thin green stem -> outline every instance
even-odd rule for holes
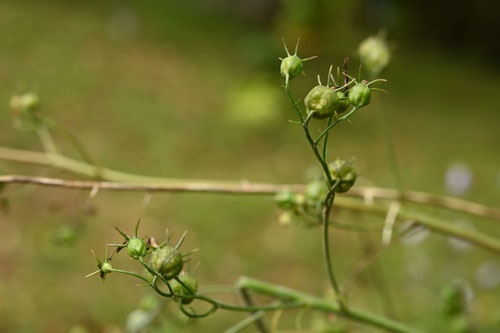
[[[58,150],[52,137],[49,130],[44,122],[40,122],[36,130],[43,148],[47,154],[57,154]]]
[[[328,148],[327,144],[328,142],[328,138],[329,132],[327,132],[324,139],[323,144],[323,160],[328,161]],[[328,118],[327,127],[331,125],[332,120],[334,116],[333,114]]]
[[[51,130],[61,135],[66,138],[71,145],[81,156],[86,162],[93,165],[98,170],[102,169],[102,166],[86,147],[84,143],[76,136],[70,131],[52,122],[44,120],[44,124]]]
[[[243,300],[247,306],[253,306],[254,304],[252,298],[250,294],[246,289],[242,288],[239,291],[241,296]],[[255,319],[255,323],[258,329],[261,333],[269,333],[269,329],[268,329],[266,324],[263,319],[259,317],[259,318]],[[261,311],[257,312],[254,312],[253,315],[257,313],[260,313]]]
[[[235,333],[239,332],[245,328],[249,326],[255,322],[261,320],[266,314],[267,313],[263,311],[259,311],[253,313],[245,318],[244,319],[228,329],[223,332],[226,333]]]
[[[246,277],[241,277],[237,283],[239,287],[245,288],[255,293],[285,300],[298,302],[302,304],[306,307],[329,313],[335,313],[350,320],[387,330],[391,332],[406,333],[420,333],[420,331],[404,324],[381,316],[353,308],[346,308],[335,302],[331,302],[320,298],[279,285],[277,285]]]
[[[315,141],[316,146],[320,142],[322,138],[326,136],[331,129],[341,122],[348,119],[351,116],[360,108],[355,106],[356,107],[353,107],[351,111],[345,115],[337,119],[325,129]]]
[[[299,118],[302,123],[304,122],[304,118],[302,113],[297,103],[293,97],[291,92],[289,84],[289,80],[288,76],[287,76],[284,87],[291,101],[293,106],[297,113]]]
[[[337,180],[330,189],[326,197],[325,202],[325,206],[322,217],[322,248],[325,268],[331,285],[339,303],[342,307],[343,304],[338,284],[334,275],[333,271],[333,267],[330,254],[329,235],[329,222],[331,210],[335,197],[335,189],[339,183]]]
[[[302,120],[305,135],[312,149],[315,156],[320,164],[327,179],[330,190],[325,200],[325,208],[322,217],[323,234],[322,241],[323,258],[324,258],[325,267],[329,281],[337,297],[339,297],[339,304],[343,304],[340,298],[340,292],[333,271],[329,248],[329,217],[335,196],[334,194],[334,190],[337,185],[334,181],[328,166],[327,160],[323,158],[318,149],[318,141],[315,142],[311,136],[309,129],[309,122],[314,113],[312,112],[308,114],[307,118],[303,120],[300,110],[294,99],[289,86],[289,81],[287,80],[285,84],[285,88],[291,101]],[[354,113],[352,110],[347,116],[350,114]],[[326,130],[325,135],[329,132]]]
[[[114,268],[110,271],[114,272],[129,275],[133,276],[140,279],[144,281],[149,285],[151,285],[151,281],[150,281],[146,278],[136,273],[119,269],[116,269]]]

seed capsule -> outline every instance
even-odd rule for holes
[[[10,101],[10,105],[11,109],[15,112],[23,113],[27,113],[35,111],[40,105],[38,95],[31,93],[27,93],[22,95],[13,95]]]
[[[172,280],[170,283],[173,292],[178,295],[185,296],[196,294],[198,287],[198,283],[194,276],[190,274],[184,272],[179,274],[178,278],[185,286],[181,284],[176,280]],[[194,298],[189,298],[181,297],[183,298],[178,298],[183,300],[182,301],[183,304],[190,304]],[[185,288],[188,287],[189,289]]]
[[[359,46],[358,51],[360,58],[361,62],[365,68],[372,73],[376,75],[382,71],[388,64],[390,60],[390,51],[388,46],[386,42],[383,37],[377,36],[373,36],[368,38],[361,42]]]
[[[275,199],[279,207],[286,209],[291,209],[295,208],[298,204],[297,195],[294,193],[288,190],[283,190],[276,194]]]
[[[359,83],[355,85],[349,90],[349,101],[352,105],[357,107],[361,107],[365,106],[369,104],[371,99],[371,91],[369,87],[365,84],[363,83]]]
[[[139,238],[133,237],[128,240],[127,247],[127,251],[130,257],[134,259],[140,259],[138,258],[143,257],[146,255],[147,249],[145,241]]]
[[[303,61],[298,56],[294,55],[290,55],[282,60],[281,63],[280,68],[280,72],[283,77],[285,77],[288,75],[289,79],[291,79],[295,77],[301,73],[303,69]]]
[[[354,184],[356,180],[357,176],[357,171],[352,164],[344,161],[339,160],[335,160],[334,162],[330,164],[329,168],[331,174],[334,181],[339,182],[334,191],[338,193],[343,193],[348,191]]]
[[[106,262],[102,263],[102,264],[100,268],[101,273],[105,274],[113,272],[112,271],[112,266],[109,262]]]
[[[334,111],[338,110],[340,103],[339,98],[333,89],[324,86],[318,85],[311,90],[307,95],[304,100],[306,108],[308,114],[314,111],[313,117],[317,119],[323,119],[327,118],[332,115]]]
[[[168,280],[173,278],[179,274],[182,270],[183,266],[183,262],[182,255],[178,250],[169,246],[165,246],[154,251],[151,257],[150,264],[153,269],[158,272],[165,278]]]

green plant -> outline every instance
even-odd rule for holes
[[[284,79],[284,87],[299,120],[294,122],[300,126],[323,173],[322,178],[314,180],[306,186],[276,186],[268,184],[231,184],[176,181],[127,174],[102,167],[88,152],[82,143],[74,136],[45,118],[39,111],[38,99],[30,95],[13,98],[11,105],[15,115],[26,114],[31,128],[37,132],[45,149],[44,153],[29,152],[4,148],[0,148],[0,157],[28,162],[44,164],[96,178],[98,181],[68,181],[38,177],[18,176],[0,176],[0,183],[33,183],[43,185],[90,189],[94,192],[100,189],[151,191],[193,191],[204,192],[276,194],[276,201],[282,210],[282,224],[290,225],[297,221],[306,222],[302,225],[322,227],[323,260],[327,277],[334,295],[326,298],[315,296],[278,285],[246,277],[240,278],[235,287],[247,304],[241,305],[223,302],[198,291],[198,280],[191,273],[186,271],[185,258],[192,252],[184,253],[180,252],[185,233],[175,247],[170,245],[171,235],[167,234],[166,240],[158,245],[153,237],[138,237],[139,222],[131,237],[118,229],[125,242],[107,245],[104,262],[96,257],[98,270],[87,276],[100,275],[103,280],[109,273],[124,274],[137,278],[159,295],[175,301],[182,313],[191,318],[207,317],[218,310],[249,312],[249,317],[232,331],[254,322],[258,323],[261,330],[267,331],[261,320],[265,312],[298,308],[336,314],[347,319],[395,332],[418,332],[419,330],[393,320],[354,308],[350,304],[336,277],[331,256],[329,234],[331,225],[341,228],[362,228],[362,224],[348,225],[332,221],[331,214],[333,206],[348,210],[384,216],[388,222],[382,228],[391,235],[397,218],[413,221],[409,228],[395,231],[396,236],[400,236],[417,224],[423,225],[432,230],[462,239],[495,252],[500,252],[500,242],[493,237],[474,231],[470,231],[425,214],[415,212],[398,204],[404,201],[414,201],[440,205],[450,209],[462,209],[477,214],[489,215],[499,218],[498,211],[462,201],[459,208],[451,198],[437,198],[427,195],[415,195],[410,192],[392,194],[393,205],[387,207],[383,204],[371,205],[356,199],[343,198],[339,193],[348,195],[357,178],[357,173],[352,161],[329,160],[328,141],[331,131],[346,120],[350,120],[358,110],[369,105],[373,91],[379,91],[372,85],[386,80],[374,79],[369,82],[362,79],[361,70],[356,79],[347,72],[347,60],[341,70],[337,67],[337,79],[333,78],[332,67],[328,70],[326,87],[320,83],[308,93],[304,100],[304,108],[292,95],[290,82],[302,72],[304,59],[298,58],[298,44],[292,56],[285,47],[287,55],[281,62],[280,72]],[[113,257],[125,247],[129,256],[136,261],[140,268],[137,272],[119,269],[111,264]],[[52,137],[53,133],[60,134],[81,154],[83,162],[61,155]],[[273,301],[264,305],[255,305],[251,294],[271,296]],[[383,58],[380,62],[367,62],[365,66],[375,66],[370,72],[379,72],[386,64]],[[315,138],[310,126],[314,118],[324,127]],[[457,326],[464,327],[461,317],[456,320]],[[108,256],[108,247],[115,247],[114,251]],[[363,47],[363,52],[368,52],[367,47]],[[356,196],[364,197],[361,192]]]

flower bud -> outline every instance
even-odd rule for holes
[[[39,98],[37,94],[31,93],[27,93],[22,95],[13,95],[10,101],[10,106],[12,110],[16,113],[27,113],[35,111],[39,106]]]
[[[319,85],[311,90],[307,95],[304,100],[306,108],[308,114],[314,111],[313,117],[317,119],[324,119],[329,117],[335,111],[339,108],[340,102],[339,98],[334,90],[334,89]]]
[[[361,62],[366,69],[374,75],[378,75],[388,64],[390,60],[390,52],[386,42],[382,37],[377,36],[373,36],[366,39],[360,43],[358,50]]]
[[[337,110],[336,111],[340,114],[344,113],[348,108],[350,104],[348,98],[344,92],[339,90],[339,91],[336,92],[336,94],[339,99],[339,106]]]
[[[357,107],[361,107],[365,106],[369,104],[371,99],[371,91],[369,87],[365,84],[363,83],[359,83],[355,85],[349,90],[349,101],[353,106]]]
[[[327,186],[325,185],[323,181],[315,180],[308,184],[306,188],[305,193],[306,204],[310,206],[317,206],[317,202],[322,204],[328,192]]]
[[[198,283],[195,277],[190,274],[183,272],[177,276],[178,278],[185,286],[181,284],[176,280],[171,281],[170,283],[172,290],[176,295],[187,296],[192,295],[197,293],[198,287]],[[194,298],[179,297],[182,301],[183,304],[190,304]],[[188,287],[189,289],[185,288]]]
[[[283,190],[276,194],[275,199],[279,207],[286,209],[292,209],[296,207],[298,203],[297,196],[296,194],[288,190]]]
[[[183,266],[183,261],[182,254],[177,250],[169,246],[165,246],[154,251],[151,256],[150,265],[155,271],[159,272],[162,276],[168,280],[173,278],[179,274],[182,270]]]
[[[127,247],[128,255],[134,259],[138,259],[145,256],[147,251],[147,247],[145,241],[139,238],[133,237],[128,240]]]
[[[303,61],[296,55],[290,55],[282,60],[281,63],[280,68],[280,72],[283,77],[285,77],[288,75],[289,79],[291,79],[295,77],[301,73],[303,69]]]
[[[445,286],[441,291],[442,310],[445,315],[450,316],[454,316],[460,314],[464,312],[466,308],[466,296],[464,288],[460,284],[456,283],[452,283]]]
[[[100,271],[104,274],[111,273],[112,271],[112,265],[108,262],[107,261],[103,263],[102,264],[100,268]]]
[[[336,160],[329,165],[330,172],[334,181],[338,183],[334,191],[338,193],[343,193],[348,191],[354,184],[356,180],[357,176],[357,171],[351,163],[340,160]]]

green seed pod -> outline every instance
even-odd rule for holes
[[[151,256],[150,265],[155,271],[159,272],[162,276],[168,280],[173,278],[179,274],[182,270],[183,266],[183,261],[182,254],[177,250],[169,246],[165,246],[154,251]]]
[[[10,105],[11,109],[15,112],[23,113],[27,113],[35,111],[39,106],[39,98],[37,94],[31,93],[27,93],[22,95],[13,95],[10,101]]]
[[[112,271],[112,267],[110,263],[109,262],[105,262],[101,264],[100,271],[105,274],[113,272]]]
[[[172,280],[170,283],[173,292],[178,295],[187,296],[192,295],[197,293],[198,287],[198,283],[195,277],[188,273],[182,272],[177,278],[187,287],[185,287],[176,280]],[[190,304],[193,300],[193,298],[186,298],[184,297],[180,298],[183,304]],[[189,289],[185,288],[188,287]]]
[[[313,117],[317,119],[324,119],[329,117],[334,111],[338,110],[340,103],[339,98],[335,92],[334,89],[319,85],[311,90],[307,95],[304,100],[305,105],[308,114],[314,111]]]
[[[147,247],[145,241],[139,238],[133,237],[128,240],[127,247],[128,255],[134,259],[138,259],[145,256],[147,251]]]
[[[441,291],[442,310],[445,315],[450,316],[454,316],[465,312],[466,306],[466,297],[464,287],[457,283],[452,283],[445,286]]]
[[[369,104],[371,99],[371,91],[369,87],[365,84],[363,83],[359,83],[355,85],[349,90],[349,101],[352,105],[357,107],[361,107],[365,106]]]
[[[275,199],[278,204],[279,207],[286,209],[292,209],[296,207],[298,203],[297,196],[296,194],[288,190],[283,190],[276,194]]]
[[[298,56],[294,55],[290,55],[282,60],[281,63],[280,68],[280,72],[283,77],[285,77],[288,75],[289,79],[291,79],[295,77],[301,73],[303,69],[303,61]]]
[[[385,40],[379,36],[373,36],[366,39],[360,43],[358,50],[361,62],[366,69],[377,76],[388,64],[390,60],[390,51]]]
[[[317,207],[318,203],[322,204],[328,192],[328,189],[324,182],[322,181],[315,180],[313,181],[307,185],[305,192],[305,198],[306,204],[310,206]]]
[[[339,106],[337,110],[336,111],[340,114],[344,113],[348,108],[350,104],[348,98],[344,92],[339,90],[339,91],[336,92],[336,94],[339,99]]]
[[[357,171],[352,164],[341,160],[335,160],[329,167],[333,180],[339,182],[336,187],[335,192],[339,193],[343,193],[348,191],[354,184],[356,180],[357,176]]]

